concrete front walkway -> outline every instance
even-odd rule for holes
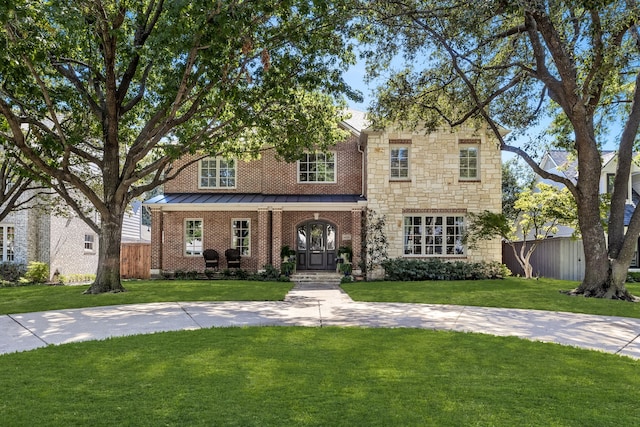
[[[529,310],[421,304],[355,302],[336,285],[316,284],[298,284],[287,296],[285,301],[265,302],[177,302],[125,305],[6,315],[0,316],[0,354],[29,350],[49,345],[165,331],[186,330],[215,327],[246,326],[306,326],[311,327],[340,326],[435,329],[483,333],[501,336],[515,336],[536,341],[551,342],[623,355],[640,360],[640,319]]]

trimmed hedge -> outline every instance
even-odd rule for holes
[[[385,279],[393,281],[413,281],[436,280],[471,280],[500,279],[511,275],[510,270],[503,264],[496,262],[479,262],[445,261],[436,258],[425,260],[404,258],[388,259],[382,262],[382,266],[385,270]]]

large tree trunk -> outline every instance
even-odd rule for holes
[[[585,258],[585,275],[582,283],[570,293],[590,297],[627,300],[632,302],[633,298],[626,289],[625,284],[627,271],[630,261],[630,255],[625,265],[625,257],[610,259],[604,230],[600,216],[600,202],[599,185],[601,170],[593,165],[599,165],[601,160],[600,155],[595,142],[582,140],[579,167],[579,173],[576,202],[578,211],[579,225],[582,236]]]
[[[120,253],[122,225],[122,215],[111,215],[101,221],[101,234],[99,240],[99,262],[95,281],[85,293],[90,294],[97,294],[109,292],[124,292],[125,290],[121,283],[120,276]]]

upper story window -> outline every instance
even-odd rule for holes
[[[203,251],[203,219],[186,219],[184,229],[184,250],[186,256],[201,256]]]
[[[479,147],[480,141],[474,139],[460,140],[459,153],[459,171],[461,180],[480,180],[479,167]]]
[[[95,236],[96,235],[87,233],[84,237],[84,252],[87,253],[94,253],[95,251]]]
[[[250,219],[234,219],[232,222],[232,247],[238,249],[242,256],[250,256]]]
[[[606,173],[606,193],[611,195],[613,192],[615,184],[615,174],[608,173],[607,175]],[[626,198],[629,198],[629,192],[627,187]]]
[[[462,242],[464,233],[464,226],[465,220],[464,216],[452,215],[412,215],[404,217],[404,252],[405,256],[415,255],[418,256],[465,256],[465,248]]]
[[[326,153],[310,153],[304,154],[303,158],[298,161],[298,182],[303,183],[336,183],[336,174],[335,153],[331,152]]]
[[[0,262],[10,262],[15,260],[14,244],[15,238],[15,230],[14,226],[6,225],[0,227]]]
[[[607,174],[606,177],[606,193],[608,194],[612,194],[613,192],[615,180],[615,174]]]
[[[409,146],[393,145],[390,148],[390,180],[396,180],[407,179],[409,176]]]
[[[220,157],[214,158],[207,158],[200,161],[199,166],[199,188],[236,188],[236,161],[233,159],[227,159]]]

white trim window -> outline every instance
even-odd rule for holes
[[[185,219],[184,226],[184,256],[202,256],[203,250],[203,219]]]
[[[250,219],[232,219],[232,247],[239,250],[242,256],[250,256],[250,251],[251,247],[250,242]]]
[[[210,158],[202,159],[199,163],[199,188],[203,189],[220,188],[236,188],[236,163],[235,159],[226,159],[221,157]]]
[[[479,168],[480,156],[478,143],[469,143],[467,142],[460,145],[459,152],[459,172],[460,180],[476,180],[480,179]]]
[[[15,227],[11,225],[0,225],[0,262],[13,262],[15,259],[15,250],[14,246],[15,242]]]
[[[405,146],[390,146],[390,180],[403,180],[409,178],[409,147]]]
[[[298,183],[336,183],[336,156],[334,152],[325,153],[319,152],[317,153],[307,153],[297,162],[298,168]]]
[[[84,252],[87,253],[95,253],[95,234],[89,233],[85,233],[84,240]]]
[[[405,256],[452,257],[465,256],[466,251],[463,243],[463,239],[465,223],[465,217],[458,215],[406,215],[404,219],[403,236]]]

